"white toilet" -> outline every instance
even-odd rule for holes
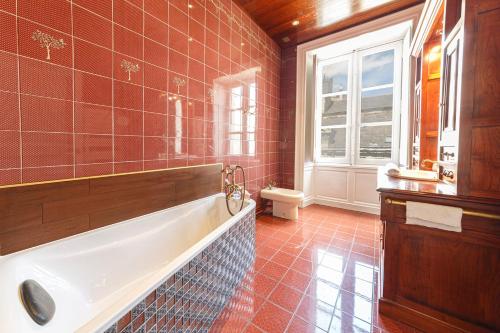
[[[273,187],[271,188],[261,189],[261,197],[265,199],[273,200],[273,215],[279,217],[287,219],[291,219],[295,220],[298,219],[298,207],[304,197],[303,193],[299,191],[281,188]]]

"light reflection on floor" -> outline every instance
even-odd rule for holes
[[[377,289],[379,250],[378,216],[315,205],[301,210],[299,221],[293,222],[266,215],[257,217],[256,249],[257,257],[252,271],[248,273],[243,283],[212,328],[211,332],[295,332],[299,333],[352,332],[416,332],[413,328],[387,318],[378,314]]]

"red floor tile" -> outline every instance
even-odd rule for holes
[[[273,290],[277,283],[278,282],[262,274],[258,273],[257,275],[256,273],[254,280],[252,284],[252,287],[255,293],[263,297],[267,297],[271,292]]]
[[[268,261],[260,271],[260,273],[278,281],[281,280],[288,269],[286,266],[280,265],[274,262],[270,261]]]
[[[261,308],[253,320],[253,324],[266,332],[271,333],[278,333],[285,332],[287,326],[292,316],[292,314],[269,302],[266,302]]]
[[[292,320],[287,330],[288,333],[324,333],[325,331],[313,325],[308,323],[300,318],[295,316]]]
[[[250,324],[246,327],[246,328],[244,332],[247,333],[262,333],[263,331],[255,326],[256,325]]]
[[[295,261],[296,257],[287,253],[283,251],[278,251],[271,259],[272,262],[288,267]]]
[[[411,327],[378,314],[377,286],[379,251],[379,216],[315,205],[299,210],[299,221],[289,221],[267,215],[258,216],[256,223],[256,260],[251,270],[212,328],[210,332],[257,332],[262,333],[285,332],[315,333],[374,332],[416,332]]]
[[[285,284],[298,290],[304,292],[312,279],[313,278],[309,276],[298,272],[293,270],[288,270],[288,271],[283,278],[282,282]]]
[[[310,296],[305,296],[302,300],[300,304],[296,313],[298,316],[307,322],[320,328],[324,330],[328,330],[330,323],[332,317],[334,312],[334,307],[314,298]]]
[[[269,297],[269,300],[287,310],[293,313],[297,307],[303,295],[303,294],[296,290],[283,284],[279,284],[271,294]]]

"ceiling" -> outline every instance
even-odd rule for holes
[[[236,0],[272,38],[282,47],[287,47],[302,43],[373,19],[390,14],[423,2],[425,0]],[[294,25],[292,21],[298,21],[298,25]]]

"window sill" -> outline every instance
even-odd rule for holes
[[[312,165],[316,167],[327,167],[334,168],[355,169],[365,169],[376,170],[382,165],[354,165],[338,163],[330,162],[314,162]]]

